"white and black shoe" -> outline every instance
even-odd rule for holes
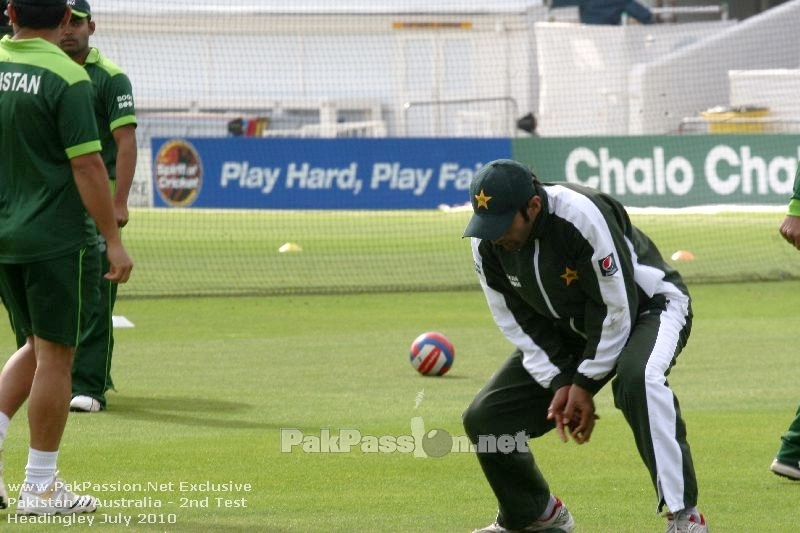
[[[684,512],[678,512],[667,514],[667,524],[666,533],[710,533],[704,516],[700,514],[697,516]]]
[[[78,495],[68,490],[66,482],[59,478],[55,478],[53,482],[43,492],[23,489],[20,493],[16,513],[26,515],[53,515],[58,514],[63,515],[81,513],[90,513],[96,511],[97,501],[92,495]]]
[[[473,531],[473,533],[542,533],[546,532],[551,533],[569,533],[573,531],[574,527],[574,522],[573,518],[568,510],[558,498],[555,496],[556,504],[550,516],[543,520],[537,520],[522,529],[512,530],[504,527],[497,522],[478,530]]]
[[[773,461],[770,467],[771,471],[780,476],[788,478],[796,481],[800,481],[800,462],[779,461],[776,457]]]
[[[98,412],[102,410],[102,405],[99,400],[87,395],[77,395],[70,400],[70,411],[77,412]]]

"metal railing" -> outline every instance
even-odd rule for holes
[[[264,130],[260,136],[264,137],[279,138],[284,137],[307,138],[379,138],[386,137],[387,131],[385,122],[381,120],[373,120],[369,121],[362,121],[346,122],[331,124],[311,124],[302,126],[297,129]]]
[[[651,12],[656,15],[664,21],[668,21],[679,15],[697,16],[714,15],[718,15],[720,20],[727,20],[729,16],[729,11],[727,3],[722,4],[699,6],[676,6],[650,7]]]
[[[700,117],[686,117],[681,120],[676,133],[681,134],[733,133],[742,133],[746,134],[755,133],[800,133],[800,118],[760,117],[734,117],[725,119]]]

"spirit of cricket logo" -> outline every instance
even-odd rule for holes
[[[318,433],[307,433],[295,428],[280,428],[280,449],[282,453],[380,453],[384,454],[395,453],[413,454],[416,458],[434,457],[439,458],[451,453],[495,453],[528,452],[527,436],[523,431],[513,435],[481,435],[474,445],[466,435],[452,436],[444,429],[432,429],[426,432],[423,418],[418,416],[410,420],[410,434],[387,434],[379,435],[365,434],[355,428],[320,429]]]

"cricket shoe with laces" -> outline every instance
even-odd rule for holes
[[[23,489],[20,493],[16,513],[27,515],[43,515],[89,513],[96,511],[97,501],[92,495],[78,495],[68,490],[67,485],[62,479],[56,477],[52,483],[42,493]]]
[[[574,521],[570,513],[564,504],[556,497],[556,504],[550,517],[544,520],[539,520],[535,521],[525,528],[514,530],[508,529],[496,522],[486,527],[472,532],[473,533],[569,533],[573,531],[574,527]]]
[[[771,471],[780,476],[788,478],[792,480],[800,481],[800,462],[782,461],[776,458],[773,461],[770,467]]]
[[[666,533],[710,533],[707,524],[703,515],[699,513],[699,519],[693,515],[683,512],[678,512],[673,514],[669,513],[667,516],[667,524]]]

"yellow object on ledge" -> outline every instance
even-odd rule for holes
[[[766,130],[766,126],[765,122],[759,120],[749,121],[745,119],[761,119],[769,116],[769,109],[761,107],[749,107],[745,106],[737,107],[729,107],[718,106],[709,109],[701,113],[701,116],[707,120],[710,133],[761,133]]]

